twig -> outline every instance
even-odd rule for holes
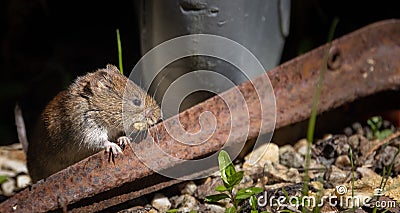
[[[368,158],[379,148],[383,145],[400,136],[400,131],[397,131],[393,133],[386,138],[382,140],[377,139],[372,142],[374,144],[372,148],[368,150],[368,152],[364,155],[362,157],[360,161],[361,162],[363,162]]]
[[[24,152],[27,153],[28,146],[28,142],[27,138],[25,125],[21,109],[17,103],[14,110],[15,118],[15,122],[17,130],[18,137],[19,141],[22,145]]]

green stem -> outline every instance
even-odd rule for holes
[[[238,208],[235,197],[233,194],[233,190],[234,189],[230,190],[230,194],[231,198],[232,201],[236,211],[237,211]]]
[[[122,57],[122,50],[120,36],[119,29],[116,29],[117,38],[118,54],[119,63],[119,67],[121,74],[123,74],[123,70]]]
[[[384,181],[382,189],[383,191],[385,187],[390,175],[393,168],[393,166],[397,158],[397,157],[400,153],[400,145],[390,165],[387,173],[385,183]]]
[[[351,173],[352,177],[351,182],[352,189],[351,194],[352,192],[353,211],[355,211],[355,206],[354,191],[354,183],[355,179],[354,174],[354,167],[353,152],[352,148],[350,146],[350,153],[351,169]]]
[[[327,62],[329,50],[331,46],[331,42],[333,38],[336,27],[338,22],[338,18],[335,18],[330,28],[330,30],[328,36],[328,42],[329,42],[326,48],[323,58],[322,67],[320,73],[319,80],[318,80],[316,92],[314,96],[312,108],[308,126],[307,137],[308,144],[307,145],[307,149],[305,165],[305,170],[303,190],[303,195],[307,195],[309,190],[308,186],[309,178],[308,173],[310,164],[311,154],[311,148],[313,141],[317,112],[317,105],[320,97],[322,85],[327,67]]]

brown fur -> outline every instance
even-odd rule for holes
[[[77,78],[75,82],[66,90],[61,92],[47,105],[40,118],[33,138],[29,144],[28,149],[28,168],[31,176],[34,181],[44,178],[73,164],[105,148],[109,141],[115,142],[120,136],[124,136],[124,124],[128,131],[139,131],[133,128],[133,124],[137,122],[144,122],[149,125],[156,123],[161,118],[161,113],[159,108],[155,101],[150,97],[138,86],[121,74],[115,66],[108,64],[106,69],[100,69],[96,71]],[[133,102],[134,99],[140,99],[141,106],[136,106]]]

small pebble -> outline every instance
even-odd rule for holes
[[[308,145],[307,139],[304,138],[304,139],[299,140],[294,146],[295,151],[303,156],[305,156],[307,153],[307,143]]]
[[[1,188],[3,193],[3,195],[8,196],[12,196],[14,194],[15,186],[15,180],[11,178],[8,178],[5,182],[1,184]]]
[[[354,133],[353,132],[352,128],[348,127],[347,127],[343,130],[346,136],[350,136]]]
[[[27,186],[31,183],[31,179],[29,175],[18,175],[16,181],[17,179],[17,187],[19,188],[23,188]]]
[[[5,170],[0,170],[0,176],[2,176],[13,177],[17,175],[17,173],[13,171]]]
[[[327,140],[332,138],[334,136],[331,134],[325,134],[322,139],[323,140]]]
[[[373,144],[372,142],[362,135],[358,135],[359,141],[359,152],[361,155],[365,155],[364,154],[369,152],[369,151],[373,145]]]
[[[135,206],[128,209],[124,209],[124,210],[117,212],[120,213],[157,213],[159,212],[150,205],[148,203],[145,207],[141,206]]]
[[[363,132],[364,130],[364,134],[368,139],[372,139],[374,136],[372,130],[368,127],[364,127]]]
[[[376,173],[376,172],[369,168],[364,167],[360,167],[355,170],[359,173],[360,173],[362,178],[371,178],[382,177]]]
[[[381,151],[380,152],[378,156],[378,162],[377,160],[376,165],[378,168],[382,168],[384,167],[389,168],[389,166],[393,163],[392,171],[395,175],[400,174],[400,157],[396,157],[396,159],[394,159],[395,156],[398,150],[398,147],[388,146]]]
[[[198,206],[196,198],[190,195],[186,194],[184,194],[184,195],[172,197],[171,199],[172,205],[174,209],[178,209],[179,212],[188,212],[192,210],[198,210]]]
[[[23,173],[27,174],[28,172],[28,170],[25,162],[17,160],[13,160],[13,159],[12,159],[7,158],[3,160],[2,158],[1,163],[1,168],[11,170],[16,172],[17,173]]]
[[[204,212],[222,213],[226,212],[225,211],[225,208],[218,205],[212,204],[210,204],[206,203],[205,206],[205,210]]]
[[[335,165],[336,166],[341,169],[343,169],[351,167],[351,163],[350,159],[348,155],[341,155],[336,158]]]
[[[356,133],[362,135],[364,135],[364,131],[362,125],[358,122],[354,123],[352,125],[353,131],[354,129]]]
[[[354,149],[358,149],[360,141],[359,139],[359,135],[353,135],[348,138],[348,143],[351,147],[354,151]]]
[[[253,151],[245,157],[245,162],[243,166],[245,168],[251,167],[255,164],[256,164],[262,167],[264,165],[267,160],[271,162],[279,162],[279,146],[273,143],[267,143],[262,145]]]
[[[398,150],[399,149],[391,146],[386,146],[384,150],[379,157],[380,157],[381,163],[382,161],[383,166],[388,167],[395,159],[394,160],[395,155]]]
[[[163,195],[159,193],[156,193],[151,203],[152,206],[158,210],[162,212],[165,212],[171,208],[171,203],[168,198]]]
[[[302,166],[302,162],[304,161],[303,157],[298,153],[295,151],[293,147],[289,145],[285,145],[279,149],[280,162],[281,164],[286,166],[295,168],[299,168]]]
[[[181,185],[182,189],[181,190],[181,194],[184,194],[193,195],[197,189],[197,185],[192,181],[188,181],[190,182],[183,183],[183,185]]]
[[[311,184],[312,187],[318,191],[324,190],[323,189],[323,184],[320,182],[316,181],[312,181]]]
[[[326,176],[326,180],[335,185],[338,185],[343,183],[347,180],[349,176],[349,172],[345,171],[344,171],[333,165],[332,165],[330,169],[327,171]]]
[[[288,168],[280,164],[272,164],[271,162],[267,161],[264,168],[265,172],[268,177],[268,181],[273,182],[280,182],[284,181],[287,182],[296,183],[301,182],[301,177],[297,169],[293,168]]]

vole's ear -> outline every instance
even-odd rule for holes
[[[120,73],[120,72],[117,67],[111,64],[107,64],[106,69],[108,71]]]
[[[114,84],[111,73],[109,73],[107,69],[107,71],[101,70],[97,70],[99,71],[95,72],[93,78],[92,78],[90,83],[94,89],[100,89],[98,90],[107,89],[111,90],[111,89],[114,85]],[[108,67],[107,68],[108,70]]]

